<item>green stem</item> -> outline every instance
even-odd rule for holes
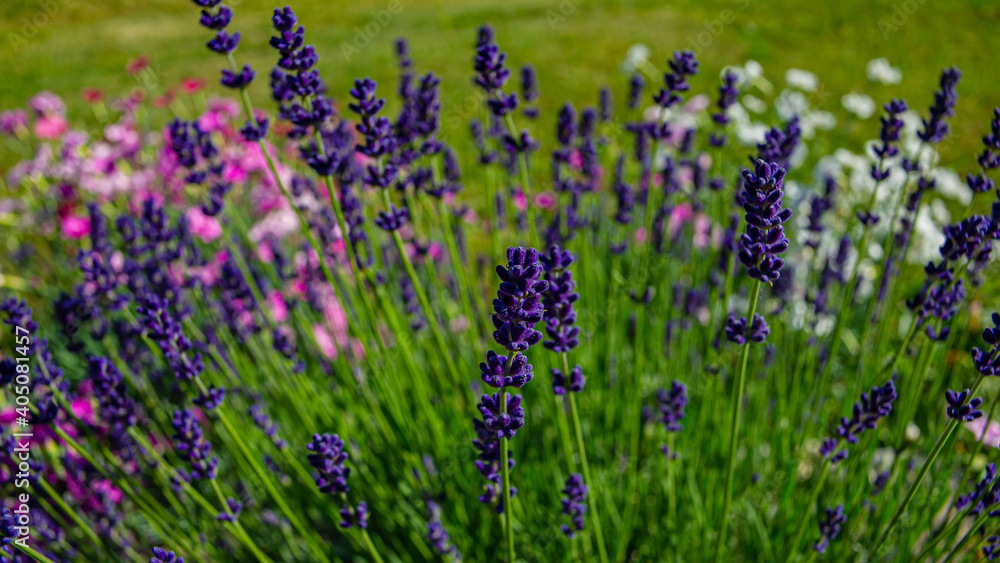
[[[877,554],[906,509],[933,463],[944,448],[958,426],[958,420],[952,419],[928,456],[906,494],[903,501],[897,508],[875,547],[874,554]],[[975,397],[985,378],[981,373],[973,385],[970,397]]]
[[[404,243],[398,231],[393,231],[392,235],[398,252],[405,269],[410,279],[430,329],[451,377],[455,384],[461,386],[462,379],[453,358],[453,351],[449,350],[448,346],[444,339],[437,321],[437,317],[432,307],[421,282],[405,249]],[[383,188],[381,193],[387,210],[390,205],[390,196],[387,188]]]
[[[52,560],[38,552],[29,546],[20,544],[15,542],[14,545],[23,553],[30,557],[37,562],[42,563],[56,563],[52,561]]]
[[[829,471],[831,465],[829,457],[824,462],[823,467],[806,506],[806,513],[800,520],[798,528],[790,547],[787,561],[791,562],[797,554],[798,547],[803,539],[808,523],[810,520],[809,515],[815,505]]]
[[[574,392],[567,390],[572,420],[584,478],[591,490],[588,498],[599,555],[602,563],[607,563],[608,559],[596,501],[596,494],[597,490],[592,479],[584,441]],[[564,372],[568,377],[569,372],[567,355],[564,351],[562,358]]]
[[[749,340],[744,343],[741,362],[732,396],[731,411],[732,415],[730,431],[730,440],[729,453],[727,461],[726,480],[723,509],[715,560],[720,562],[724,549],[728,524],[728,514],[731,508],[735,465],[744,390],[748,360],[751,342]],[[761,280],[755,280],[751,295],[747,320],[748,328],[753,321],[757,307]]]

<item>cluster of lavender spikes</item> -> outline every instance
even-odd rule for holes
[[[482,417],[473,421],[477,436],[473,443],[479,454],[476,463],[478,469],[487,482],[485,494],[479,498],[484,503],[497,503],[497,513],[503,512],[501,484],[501,460],[500,441],[514,436],[524,423],[524,412],[521,395],[511,395],[505,391],[507,387],[521,388],[532,379],[532,367],[523,353],[542,339],[542,333],[533,328],[545,316],[541,297],[550,285],[542,279],[543,271],[538,252],[535,248],[512,247],[507,250],[507,266],[498,265],[496,271],[501,281],[493,307],[494,340],[513,354],[509,357],[489,350],[486,361],[480,364],[481,377],[484,383],[499,390],[495,393],[483,395],[477,407]],[[508,458],[508,470],[514,466],[513,456]],[[511,486],[510,495],[514,495],[516,489]]]
[[[347,481],[350,474],[350,468],[345,465],[349,455],[344,447],[344,442],[337,434],[314,434],[313,441],[306,446],[310,453],[306,456],[308,463],[317,472],[316,483],[321,493],[337,495],[343,499],[344,505],[340,511],[341,518],[340,527],[347,528],[356,526],[361,529],[367,529],[369,513],[367,503],[363,501],[359,503],[357,507],[353,507],[347,502],[346,493],[350,490]]]
[[[847,517],[843,512],[843,506],[842,504],[832,508],[825,508],[825,518],[819,523],[820,533],[820,538],[814,543],[813,547],[817,552],[821,554],[825,552],[829,544],[839,533],[843,524],[847,522]]]
[[[585,524],[586,504],[589,488],[584,482],[582,475],[573,472],[568,478],[562,492],[565,496],[562,500],[562,513],[570,517],[571,525],[563,524],[560,529],[572,540],[577,532],[584,530]]]
[[[859,402],[854,404],[851,417],[842,417],[841,421],[836,430],[836,436],[826,438],[820,447],[820,454],[824,457],[830,457],[831,463],[836,464],[848,457],[848,451],[846,447],[837,451],[842,439],[851,444],[856,444],[860,435],[866,430],[874,429],[879,421],[890,413],[897,394],[894,382],[891,380],[883,386],[874,386],[869,393],[862,393]]]

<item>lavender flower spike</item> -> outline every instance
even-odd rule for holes
[[[148,563],[184,563],[184,559],[173,552],[159,547],[152,548],[153,556]]]
[[[746,212],[747,231],[741,236],[739,258],[748,271],[749,276],[765,283],[771,283],[780,277],[780,271],[785,262],[777,255],[784,253],[789,247],[789,239],[785,236],[783,224],[792,216],[791,209],[782,209],[784,169],[775,164],[757,160],[754,173],[744,169],[743,174],[745,188],[742,194],[743,206]]]

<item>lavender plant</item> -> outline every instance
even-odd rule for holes
[[[8,252],[0,258],[1,507],[0,561],[445,561],[820,560],[990,560],[998,554],[997,396],[992,377],[1000,373],[1000,332],[993,245],[1000,236],[1000,108],[975,130],[975,153],[965,155],[944,141],[966,134],[956,119],[960,71],[944,68],[927,115],[919,116],[895,90],[875,126],[859,118],[835,133],[827,111],[809,107],[809,73],[791,72],[781,93],[749,62],[706,77],[694,52],[678,51],[661,65],[632,53],[621,81],[595,84],[589,100],[560,100],[556,80],[498,45],[509,27],[480,26],[474,36],[472,85],[420,68],[423,46],[401,39],[379,46],[395,57],[391,77],[374,65],[366,78],[343,77],[290,6],[270,15],[272,71],[263,75],[236,59],[252,36],[246,12],[214,0],[196,0],[190,16],[211,32],[205,47],[227,61],[212,97],[204,80],[184,81],[170,99],[129,94],[108,102],[89,92],[94,117],[72,116],[59,96],[42,91],[23,108],[0,112],[1,140],[16,149],[0,208]],[[476,102],[473,111],[450,103],[458,97]]]

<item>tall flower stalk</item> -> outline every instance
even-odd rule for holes
[[[729,511],[731,507],[735,465],[746,375],[751,342],[764,342],[769,331],[763,317],[757,314],[759,294],[762,284],[770,284],[779,279],[784,261],[778,256],[788,250],[789,240],[785,235],[783,225],[791,216],[793,211],[782,207],[784,170],[776,164],[758,160],[753,171],[743,170],[744,190],[741,194],[747,227],[740,239],[739,259],[753,280],[747,316],[738,320],[733,317],[727,322],[727,334],[730,340],[743,347],[732,395],[729,444],[723,507],[716,557],[717,562],[725,550]]]

